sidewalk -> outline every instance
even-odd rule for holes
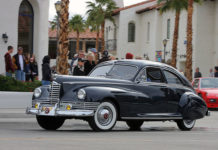
[[[30,92],[4,92],[0,91],[0,109],[21,109],[25,110],[26,107],[31,106],[32,94],[34,93]]]

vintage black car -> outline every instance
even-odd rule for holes
[[[82,119],[87,121],[92,129],[96,131],[107,131],[112,129],[115,125],[117,121],[125,121],[131,130],[135,130],[140,129],[144,121],[175,121],[181,130],[190,130],[195,126],[195,121],[209,114],[207,107],[203,99],[196,94],[189,81],[179,72],[175,69],[165,64],[142,60],[123,60],[119,61],[111,61],[102,63],[92,70],[88,77],[62,76],[57,76],[50,86],[43,86],[35,89],[32,101],[32,107],[26,110],[27,114],[35,114],[39,125],[43,128],[49,130],[55,130],[61,127],[66,119]]]

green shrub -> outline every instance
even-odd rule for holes
[[[41,82],[40,81],[28,82],[24,82],[18,81],[13,78],[9,77],[7,77],[0,75],[0,91],[10,91],[25,92],[30,92],[34,91],[34,89],[40,86],[41,86]]]

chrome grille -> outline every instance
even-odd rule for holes
[[[51,84],[50,90],[49,93],[49,100],[50,104],[55,104],[59,102],[60,96],[60,91],[61,85],[58,83],[53,81]]]
[[[62,104],[61,104],[64,109],[66,106],[66,105],[71,104],[72,105],[72,109],[76,109],[89,110],[96,110],[98,107],[100,103],[98,102],[72,102],[74,103],[68,102],[62,102]]]

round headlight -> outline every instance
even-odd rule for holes
[[[78,99],[83,99],[81,100],[85,99],[86,95],[86,93],[84,89],[80,89],[77,94]]]
[[[36,98],[40,97],[42,92],[40,88],[38,88],[34,90],[34,95]]]

